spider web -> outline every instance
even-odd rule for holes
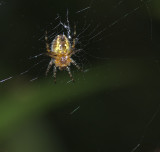
[[[99,45],[99,42],[103,43],[103,41],[101,40],[108,39],[112,34],[113,36],[113,33],[110,29],[115,26],[119,24],[119,23],[135,13],[139,10],[143,8],[146,8],[148,13],[150,26],[150,30],[149,35],[150,33],[150,39],[152,39],[152,19],[149,7],[149,4],[151,0],[145,1],[137,1],[138,6],[132,9],[122,13],[123,14],[119,16],[104,27],[103,28],[101,21],[98,25],[92,24],[95,21],[89,22],[88,23],[89,14],[92,14],[95,9],[94,6],[97,3],[93,0],[92,0],[87,7],[84,8],[73,13],[76,16],[75,14],[79,14],[82,18],[82,14],[84,16],[83,18],[85,23],[79,27],[80,31],[77,32],[77,42],[82,45],[78,46],[81,48],[82,47],[86,54],[87,54],[95,59],[95,58],[100,59],[109,59],[107,55],[104,55],[107,57],[102,57],[98,54],[94,55],[94,51],[91,53],[87,52],[89,51],[91,46],[88,45],[92,45],[96,43]],[[49,31],[51,34],[50,33],[49,37],[52,41],[56,35],[63,33],[66,29],[66,34],[70,40],[71,36],[71,29],[69,21],[69,14],[68,16],[69,11],[67,9],[66,17],[64,22],[61,21],[61,17],[58,13],[57,16],[53,21],[58,20],[58,24],[53,26],[53,23],[48,24],[53,27]],[[126,2],[124,1],[120,1],[113,4],[110,14],[117,11],[116,10],[116,9]],[[40,54],[30,57],[29,58],[29,59],[33,59],[43,55],[46,53],[40,53]],[[10,76],[9,77],[2,80],[0,82],[4,82],[14,77]],[[93,46],[92,50],[96,51],[102,49]],[[20,75],[22,75],[26,73],[31,69],[33,68],[29,68],[29,69],[25,71],[20,73]],[[48,27],[44,29],[45,28],[40,29],[44,32],[49,26],[47,25]],[[43,36],[38,39],[40,40],[44,39],[44,34]],[[97,11],[93,16],[96,14],[98,15]],[[103,1],[100,3],[103,4]],[[36,63],[33,67],[35,67]],[[109,33],[106,32],[110,31],[109,32]],[[80,13],[85,13],[83,14]]]
[[[147,34],[144,35],[148,37],[146,42],[152,42],[154,38],[153,31],[154,30],[153,25],[152,15],[150,7],[150,3],[154,0],[145,0],[147,1],[137,0],[134,4],[134,6],[130,6],[129,8],[125,9],[128,4],[128,2],[124,0],[120,1],[115,1],[109,5],[110,9],[107,11],[106,15],[102,14],[105,8],[102,8],[102,10],[98,10],[98,7],[103,5],[104,1],[97,2],[93,0],[89,2],[88,1],[86,6],[80,9],[76,9],[72,10],[68,8],[68,10],[66,9],[64,15],[57,14],[52,23],[45,28],[40,27],[42,36],[38,38],[39,42],[44,42],[44,34],[45,30],[48,30],[49,40],[52,41],[56,35],[63,33],[72,41],[73,36],[74,24],[76,25],[77,29],[77,37],[76,35],[77,43],[77,48],[81,48],[82,52],[78,53],[76,57],[77,59],[80,58],[79,64],[80,62],[85,67],[84,63],[87,57],[91,58],[90,64],[93,65],[93,62],[107,62],[112,59],[117,57],[112,54],[112,51],[108,55],[105,50],[110,50],[117,41],[126,30],[127,26],[127,20],[131,21],[132,19],[137,17],[140,13],[141,10],[144,14],[145,18],[144,22],[146,23],[148,22],[145,29]],[[48,63],[49,59],[48,60],[43,56],[45,48],[41,47],[39,51],[41,53],[27,58],[33,63],[35,59],[35,64],[31,66],[19,74],[17,74],[14,76],[10,76],[1,80],[0,83],[6,83],[8,80],[15,79],[20,76],[28,74],[32,70],[39,65],[42,70],[39,75],[34,77],[30,79],[30,82],[37,80],[45,69]],[[147,122],[137,143],[133,148],[129,151],[133,152],[138,151],[143,146],[143,142],[147,133],[147,131],[152,124],[158,114],[160,110],[160,104],[157,109],[152,113],[150,118]],[[79,110],[82,108],[79,104],[74,110],[70,112],[71,115],[75,114]],[[120,57],[118,60],[128,60],[133,54],[129,57],[125,56]],[[89,68],[84,70],[86,72],[91,69]],[[35,33],[34,36],[37,39],[38,36]],[[101,16],[98,20],[97,17],[101,14]],[[65,16],[63,21],[62,17]],[[112,15],[111,19],[109,15]],[[137,19],[133,19],[133,23],[134,21]],[[83,23],[79,22],[83,20]],[[108,44],[105,44],[107,40]],[[127,50],[130,47],[126,47]],[[70,81],[66,82],[70,84]],[[136,29],[140,29],[139,27]]]

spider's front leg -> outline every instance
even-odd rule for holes
[[[75,82],[72,75],[69,67],[66,67],[66,71],[67,70],[72,81],[73,82]]]
[[[48,65],[45,75],[47,76],[50,69],[54,63],[54,60],[52,58]]]
[[[72,59],[71,58],[71,63],[76,66],[76,67],[79,71],[81,69],[79,65]]]
[[[75,66],[76,66],[77,69],[83,72],[82,68],[71,58],[71,63]]]
[[[54,81],[56,84],[56,77],[57,67],[55,65],[53,68],[53,73]]]

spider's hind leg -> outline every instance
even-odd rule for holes
[[[74,31],[73,38],[72,49],[74,49],[76,44],[76,25],[74,25]]]
[[[47,32],[46,30],[45,35],[46,47],[47,52],[51,52],[51,49],[50,51],[48,40]]]
[[[67,70],[72,81],[73,82],[75,82],[73,78],[72,74],[69,67],[66,67],[66,71]]]

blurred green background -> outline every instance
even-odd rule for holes
[[[97,1],[85,0],[67,0],[63,1],[45,0],[37,0],[33,1],[29,0],[10,0],[6,1],[1,1],[0,10],[1,26],[0,31],[1,35],[0,48],[1,46],[0,67],[1,72],[0,79],[15,76],[13,79],[0,84],[0,152],[83,152],[113,152],[118,151],[129,152],[140,143],[140,146],[134,151],[149,152],[158,152],[160,141],[160,115],[159,111],[160,99],[160,31],[160,3],[158,0],[144,1],[135,0],[130,1],[110,0],[101,0]],[[51,74],[47,77],[44,76],[45,70],[49,61],[48,57],[44,56],[33,59],[28,58],[45,51],[44,31],[47,30],[51,33],[58,32],[59,28],[53,29],[59,22],[56,18],[58,13],[61,17],[61,20],[65,23],[67,8],[72,32],[75,23],[77,27],[77,35],[83,31],[84,27],[91,26],[81,35],[76,47],[84,49],[73,58],[84,68],[84,73],[78,71],[73,67],[71,67],[76,83],[71,83],[67,72],[63,71],[57,73],[57,84],[54,84]],[[43,59],[47,60],[32,69],[27,73],[20,76],[18,74],[28,69]],[[79,13],[75,13],[87,7],[90,6],[90,9]],[[29,81],[38,76],[36,81]]]

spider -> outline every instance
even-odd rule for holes
[[[48,65],[46,72],[46,77],[49,71],[53,64],[53,73],[54,81],[56,84],[56,76],[57,68],[59,68],[59,70],[64,70],[68,71],[70,77],[73,83],[74,81],[70,68],[71,63],[76,66],[78,70],[82,70],[81,69],[77,63],[70,57],[73,55],[77,52],[80,51],[75,49],[76,40],[75,35],[76,37],[76,30],[74,30],[74,36],[72,44],[67,37],[67,36],[63,34],[59,35],[57,35],[54,39],[51,44],[51,46],[49,46],[47,32],[46,30],[46,34],[45,38],[46,44],[47,54],[50,58],[51,56],[51,60]]]

